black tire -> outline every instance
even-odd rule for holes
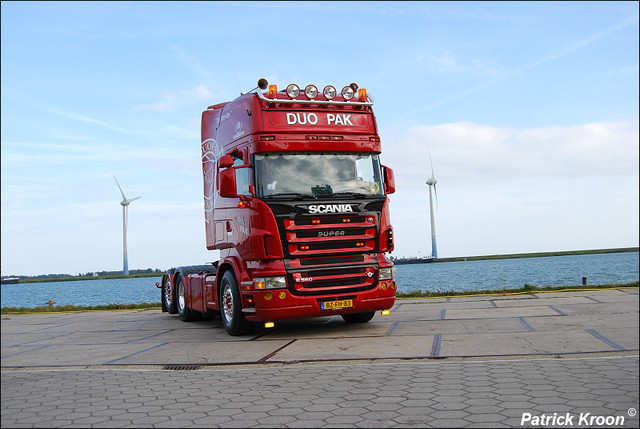
[[[194,312],[187,306],[188,295],[185,282],[182,274],[178,273],[174,278],[175,294],[175,298],[177,309],[178,314],[181,320],[185,322],[190,322],[195,320]]]
[[[226,271],[222,277],[220,284],[220,310],[221,320],[228,334],[234,336],[243,335],[251,332],[253,328],[253,324],[245,319],[242,310],[241,297],[236,279],[231,271]]]
[[[173,269],[171,269],[163,276],[162,281],[161,293],[162,311],[171,314],[177,314],[177,308],[175,296],[175,292],[171,280],[170,274],[173,274]]]
[[[369,321],[374,317],[375,313],[376,312],[366,312],[364,313],[359,313],[345,314],[341,315],[345,322],[350,323],[365,323]]]

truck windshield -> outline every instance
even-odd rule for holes
[[[348,197],[379,196],[383,195],[380,162],[377,154],[354,153],[269,153],[255,155],[256,192],[259,198],[332,197]]]

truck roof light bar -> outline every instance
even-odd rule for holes
[[[327,85],[323,90],[323,94],[327,100],[308,99],[310,100],[295,99],[299,94],[299,87],[294,84],[288,86],[286,91],[291,99],[277,99],[277,85],[268,85],[265,78],[259,81],[259,86],[251,91],[256,93],[260,99],[268,103],[293,104],[331,105],[356,106],[363,106],[368,107],[373,105],[373,100],[365,91],[363,99],[358,98],[358,101],[351,101],[354,97],[359,85],[354,83],[343,88],[343,96],[346,101],[334,101],[336,94],[335,86]],[[268,87],[268,92],[266,97],[262,90]],[[310,84],[305,90],[311,86],[316,87]],[[344,96],[346,92],[347,97]],[[298,91],[296,94],[295,89]]]

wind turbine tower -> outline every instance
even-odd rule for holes
[[[127,244],[127,234],[128,212],[128,207],[130,203],[142,197],[136,197],[131,199],[127,199],[124,194],[115,176],[113,176],[120,191],[122,195],[123,199],[120,203],[123,209],[123,275],[128,275],[128,267]]]
[[[432,256],[435,260],[437,257],[437,250],[436,239],[435,224],[433,202],[432,187],[437,203],[437,192],[436,187],[437,181],[434,174],[433,165],[430,156],[431,167],[432,173],[430,178],[425,182],[429,187],[430,218],[431,224],[431,230],[432,252]]]

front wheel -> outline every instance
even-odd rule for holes
[[[221,319],[228,334],[234,336],[250,333],[253,328],[253,324],[245,319],[242,313],[241,297],[235,277],[231,271],[226,271],[221,279],[220,288],[220,309]]]
[[[345,314],[341,315],[345,322],[350,323],[365,323],[369,321],[374,317],[375,313],[376,312],[366,312],[364,313],[359,313]]]

